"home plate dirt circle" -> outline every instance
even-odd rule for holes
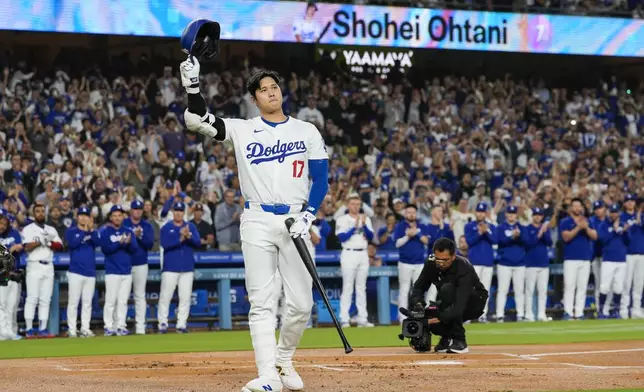
[[[391,392],[410,391],[540,391],[573,389],[634,388],[644,386],[644,341],[549,345],[509,346],[488,346],[470,347],[471,353],[463,355],[453,355],[428,353],[420,354],[404,348],[357,349],[351,355],[344,355],[341,348],[320,350],[301,350],[296,353],[296,366],[305,381],[306,391],[354,392],[367,391]],[[3,392],[20,392],[35,389],[51,392],[141,392],[218,392],[239,391],[244,384],[256,376],[253,352],[214,352],[210,353],[166,354],[13,360],[2,361],[0,371]]]

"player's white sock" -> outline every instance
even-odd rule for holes
[[[40,325],[39,330],[42,330],[40,331],[47,329],[48,319],[40,319]]]
[[[29,330],[33,329],[33,319],[26,319],[25,322],[26,329]]]

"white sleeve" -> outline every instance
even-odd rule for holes
[[[246,128],[249,128],[250,121],[238,119],[221,118],[225,124],[226,134],[225,140],[233,142],[236,140],[236,133]]]
[[[348,231],[346,215],[343,216],[337,219],[336,224],[336,235],[340,233],[342,233]]]
[[[311,160],[329,159],[329,155],[327,151],[325,143],[319,131],[312,124],[308,124],[311,128],[309,141],[308,142],[307,151],[308,159]]]
[[[35,237],[35,233],[31,228],[31,224],[23,229],[21,234],[23,243],[29,243],[34,242]]]
[[[301,35],[302,25],[302,20],[297,20],[293,25],[293,34],[296,35]]]
[[[48,228],[47,226],[48,236],[49,238],[53,238],[50,240],[53,242],[57,242],[62,244],[63,242],[55,228],[54,228],[50,226]]]

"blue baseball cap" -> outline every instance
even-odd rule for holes
[[[518,210],[516,206],[512,205],[511,205],[507,207],[506,213],[509,213],[516,214]]]
[[[476,207],[476,212],[487,212],[488,208],[487,204],[480,202],[482,203],[478,203]]]
[[[593,210],[597,210],[597,209],[605,207],[603,201],[599,200],[598,200],[593,203]]]
[[[177,151],[176,158],[181,161],[182,161],[186,159],[186,156],[184,152],[183,151],[179,151],[178,153]]]
[[[217,159],[216,156],[211,156],[208,158],[208,162],[211,163],[216,163]]]
[[[77,215],[85,215],[90,216],[90,209],[87,207],[85,206],[83,206],[79,208],[77,212]]]
[[[178,211],[185,211],[185,204],[182,202],[178,202],[174,204],[173,209],[173,210]]]
[[[620,208],[619,204],[615,203],[614,203],[610,205],[609,210],[611,213],[620,212]]]
[[[110,214],[114,212],[121,212],[123,213],[124,211],[121,205],[120,204],[116,204],[112,206],[110,210]]]
[[[637,201],[637,196],[634,194],[630,193],[625,196],[625,201]]]
[[[143,203],[139,200],[134,200],[131,204],[130,208],[133,209],[143,209]]]
[[[534,207],[532,210],[532,214],[535,215],[544,215],[544,213],[543,209],[538,207]]]

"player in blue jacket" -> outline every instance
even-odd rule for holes
[[[476,221],[472,221],[467,223],[464,228],[465,239],[469,248],[468,253],[468,257],[486,290],[490,291],[494,268],[494,251],[493,246],[497,244],[497,229],[495,225],[487,222],[488,205],[482,202],[477,204],[475,211]],[[488,302],[486,301],[484,312],[479,321],[484,323],[487,322]]]
[[[454,241],[454,236],[452,231],[449,225],[444,222],[444,211],[442,206],[437,206],[432,208],[431,217],[431,222],[427,225],[429,241],[428,245],[428,249],[432,249],[435,241],[440,238],[445,237],[450,239]]]
[[[593,256],[591,268],[594,279],[595,293],[595,304],[599,304],[599,295],[601,270],[602,254],[602,243],[599,239],[593,242]],[[603,201],[598,200],[593,203],[593,210],[594,214],[589,219],[591,225],[596,228],[600,228],[606,219],[606,209]]]
[[[408,204],[404,211],[405,220],[398,223],[395,227],[393,233],[393,240],[399,252],[398,273],[399,287],[398,304],[398,308],[408,308],[408,304],[410,291],[413,284],[418,278],[423,268],[427,253],[427,244],[429,243],[428,230],[427,226],[420,223],[417,219],[417,207],[412,204]],[[429,295],[435,297],[437,291],[430,288]],[[399,312],[398,317],[401,322],[406,317]]]
[[[17,313],[20,300],[21,290],[21,283],[10,280],[6,286],[0,286],[0,340],[19,340],[23,337],[18,334]],[[4,245],[12,254],[17,262],[19,261],[23,248],[21,236],[19,232],[11,227],[10,216],[3,207],[0,211],[0,244]]]
[[[68,304],[67,309],[68,337],[73,338],[77,337],[77,315],[79,303],[82,299],[81,318],[81,327],[80,334],[84,337],[93,337],[94,335],[90,328],[90,324],[92,313],[92,300],[95,292],[96,274],[96,263],[95,248],[100,246],[100,236],[98,231],[94,229],[94,224],[88,207],[83,206],[78,209],[76,225],[69,228],[64,236],[70,252],[70,263],[68,273]]]
[[[127,304],[132,287],[132,268],[133,258],[139,248],[136,236],[131,229],[123,226],[124,211],[120,205],[113,205],[108,216],[109,222],[100,232],[101,249],[105,257],[105,287],[104,322],[105,336],[122,336],[129,335],[126,324]],[[113,312],[116,308],[116,318]]]
[[[177,333],[186,333],[191,301],[195,260],[194,252],[201,246],[201,240],[196,226],[192,223],[184,221],[185,206],[184,202],[177,202],[173,207],[173,220],[165,224],[161,229],[160,240],[164,253],[158,311],[159,333],[167,333],[169,305],[175,290],[178,285],[178,295],[179,299],[176,329]]]
[[[154,230],[151,224],[143,218],[143,204],[140,200],[135,200],[131,203],[130,210],[130,217],[124,220],[123,225],[132,230],[137,240],[139,246],[132,259],[132,275],[133,295],[135,302],[135,312],[136,328],[135,330],[137,335],[144,335],[146,327],[146,312],[147,308],[146,299],[146,287],[148,276],[148,253],[154,245]]]
[[[397,224],[395,215],[389,214],[386,219],[386,225],[380,228],[377,233],[376,237],[378,241],[378,251],[394,251],[397,249],[395,245],[394,235],[394,231]]]
[[[612,204],[609,209],[610,213],[608,219],[599,227],[598,232],[599,238],[602,243],[602,250],[601,283],[599,299],[598,313],[599,319],[604,319],[610,316],[617,318],[619,317],[619,309],[625,282],[627,250],[627,235],[628,225],[627,216],[623,215],[620,216],[620,206],[617,204]],[[612,298],[615,310],[611,313],[610,306],[607,302],[607,297],[609,293],[613,294]]]
[[[537,292],[537,321],[548,321],[546,313],[546,306],[548,290],[549,272],[549,250],[553,244],[549,221],[544,221],[544,212],[542,208],[536,207],[532,211],[532,224],[526,227],[525,244],[526,283],[525,292],[526,303],[525,316],[526,321],[535,321],[533,309],[535,287]]]
[[[598,238],[596,229],[584,214],[584,206],[581,199],[575,198],[572,202],[569,210],[571,214],[559,223],[559,236],[564,242],[564,293],[563,297],[564,311],[563,319],[569,320],[574,317],[580,319],[584,317],[584,309],[590,271],[590,265],[593,254],[593,244]]]
[[[512,281],[516,308],[517,321],[524,321],[525,300],[525,249],[526,231],[524,227],[519,224],[517,214],[518,210],[516,206],[510,204],[505,212],[505,222],[501,223],[497,228],[498,250],[498,257],[497,274],[498,286],[496,306],[496,318],[497,322],[503,322],[505,319],[505,307],[510,284]]]
[[[624,290],[621,300],[620,314],[622,318],[628,318],[629,315],[628,308],[630,304],[630,317],[636,319],[640,319],[644,318],[644,313],[641,308],[642,298],[642,293],[644,289],[644,223],[642,216],[644,209],[643,203],[637,211],[637,196],[633,194],[626,194],[624,204],[624,211],[621,219],[626,221],[628,225],[627,236],[627,244],[626,269]]]

